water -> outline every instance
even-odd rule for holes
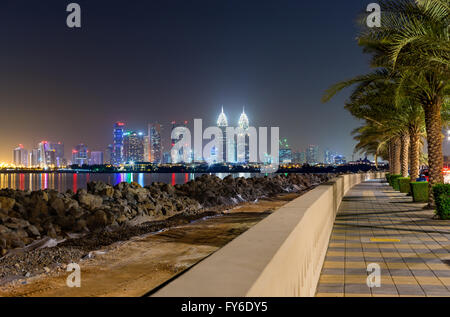
[[[86,184],[91,181],[102,181],[109,184],[115,185],[121,182],[136,182],[143,186],[149,185],[153,182],[162,182],[172,184],[172,185],[185,183],[201,175],[196,173],[118,173],[114,174],[92,173],[81,173],[77,174],[63,173],[0,173],[0,188],[7,188],[27,190],[54,189],[63,192],[70,189],[75,192],[81,188],[86,188]],[[234,173],[232,177],[249,177],[258,176],[262,174],[244,173]],[[223,178],[231,174],[225,173],[216,173],[218,177]]]

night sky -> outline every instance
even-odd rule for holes
[[[0,161],[11,161],[13,147],[22,142],[29,150],[41,140],[64,141],[67,156],[74,145],[83,142],[92,150],[104,150],[112,140],[112,129],[114,121],[123,120],[129,128],[145,131],[147,123],[156,121],[166,124],[173,120],[191,120],[202,117],[205,125],[214,125],[223,103],[230,124],[236,125],[244,104],[252,126],[280,126],[280,136],[287,137],[294,150],[303,148],[309,144],[319,144],[321,153],[326,147],[351,157],[354,142],[349,132],[360,124],[342,108],[350,91],[344,92],[327,104],[322,104],[320,98],[327,87],[336,82],[368,71],[367,59],[356,44],[357,29],[356,19],[371,1],[351,0],[340,1],[266,0],[179,0],[113,1],[99,0],[79,1],[49,0],[43,1],[1,0],[0,5],[0,105],[2,112],[0,119]],[[82,29],[69,29],[66,25],[66,6],[71,2],[80,3],[82,10]]]

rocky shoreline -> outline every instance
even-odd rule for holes
[[[122,183],[112,186],[102,182],[92,182],[87,184],[87,189],[79,189],[76,194],[69,189],[65,194],[54,190],[26,191],[7,189],[0,190],[0,258],[16,250],[27,250],[26,246],[33,246],[36,242],[51,239],[58,241],[66,239],[71,242],[76,237],[96,234],[97,240],[104,232],[126,231],[150,222],[161,221],[158,231],[168,225],[163,222],[177,216],[188,218],[200,215],[206,212],[219,212],[225,208],[244,202],[254,201],[260,198],[269,197],[288,192],[301,192],[328,180],[336,175],[330,174],[298,174],[278,175],[273,177],[235,178],[229,176],[222,179],[216,176],[205,174],[185,184],[172,186],[164,183],[154,183],[150,186],[142,187],[136,183]]]

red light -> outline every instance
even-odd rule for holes
[[[122,122],[117,122],[116,124],[119,126],[123,126],[126,125]]]
[[[188,124],[188,121],[184,121],[184,124]]]

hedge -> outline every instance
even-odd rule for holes
[[[400,175],[394,174],[396,175],[391,175],[390,178],[390,184],[394,189],[395,190],[399,191],[399,187],[398,178],[402,177],[402,175]]]
[[[436,207],[436,213],[440,218],[441,219],[450,219],[450,184],[438,184],[434,186],[433,187],[433,194],[435,199]]]
[[[387,183],[391,182],[390,181],[390,173],[386,173],[385,175]]]
[[[401,193],[405,193],[410,194],[411,190],[410,185],[410,177],[400,177],[399,179],[398,177],[399,189]]]
[[[428,202],[428,190],[429,192],[428,186],[428,182],[411,182],[410,185],[412,195],[414,203],[415,202]]]

